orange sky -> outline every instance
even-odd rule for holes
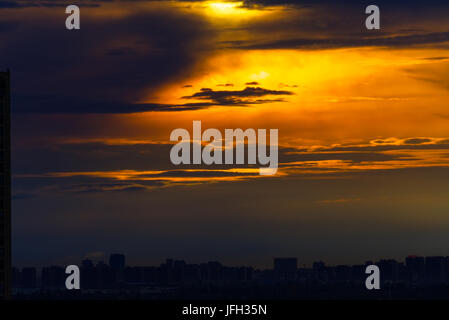
[[[110,130],[109,125],[78,141],[102,141],[106,143],[125,144],[142,142],[167,143],[170,132],[177,127],[191,130],[192,120],[201,120],[205,128],[279,128],[279,142],[282,147],[308,148],[310,153],[315,148],[343,145],[360,146],[371,146],[376,139],[387,140],[386,144],[401,145],[401,141],[410,138],[428,138],[427,144],[436,144],[449,136],[447,104],[449,96],[446,77],[449,66],[449,50],[438,46],[399,48],[368,46],[347,48],[279,49],[249,50],[224,48],[226,41],[247,41],[264,39],[258,31],[250,26],[262,23],[277,23],[285,19],[299,19],[310,14],[310,9],[290,9],[283,7],[245,9],[240,2],[162,2],[135,4],[106,4],[100,9],[94,8],[85,10],[88,19],[104,19],[104,23],[142,12],[176,10],[183,14],[196,15],[205,19],[212,29],[216,31],[214,39],[208,39],[210,47],[201,48],[207,52],[188,73],[156,87],[143,88],[140,93],[141,98],[129,102],[144,103],[177,104],[201,102],[202,100],[185,98],[205,88],[216,90],[244,90],[247,86],[289,91],[293,94],[281,98],[285,101],[243,106],[223,106],[218,104],[204,110],[134,113],[115,116],[104,116],[123,130]],[[354,164],[338,161],[305,162],[301,165],[315,166],[329,170],[341,169],[362,170],[424,166],[447,166],[449,163],[446,150],[428,151],[407,149],[403,145],[399,150],[380,151],[385,154],[400,153],[408,161],[398,160]],[[274,39],[278,36],[288,38],[293,36],[290,30],[267,34],[267,39]],[[123,41],[115,40],[106,45],[113,47],[123,45]],[[65,143],[75,137],[57,137]],[[280,170],[279,174],[295,171],[288,165],[290,169]],[[427,24],[432,29],[444,27]],[[263,98],[273,99],[278,97],[269,95]]]
[[[449,21],[445,10],[411,8],[407,11],[383,7],[381,31],[367,31],[364,27],[365,13],[358,7],[328,5],[273,5],[263,0],[235,2],[194,1],[103,1],[99,7],[89,7],[89,1],[80,0],[82,13],[81,30],[77,33],[66,33],[62,7],[5,9],[2,19],[12,32],[0,33],[0,55],[13,72],[13,142],[15,203],[20,255],[26,258],[34,236],[45,244],[51,234],[70,234],[74,237],[55,242],[53,256],[64,253],[63,243],[82,233],[95,251],[124,240],[138,248],[143,240],[155,251],[203,257],[226,251],[234,261],[259,260],[278,253],[295,256],[300,250],[311,259],[322,252],[338,262],[338,255],[354,256],[410,253],[410,247],[436,253],[433,235],[447,238],[447,171],[449,164]],[[227,166],[172,166],[169,156],[170,132],[178,127],[192,131],[193,120],[201,120],[203,128],[279,129],[279,169],[275,176],[259,177],[257,168]],[[165,243],[172,238],[166,248],[152,247],[156,243]],[[89,246],[84,243],[76,249],[79,255]],[[304,243],[318,244],[307,253]],[[365,255],[359,242],[372,250]],[[234,251],[243,244],[249,244],[245,251]],[[390,244],[399,237],[403,240],[394,247]],[[106,230],[100,240],[97,230]]]

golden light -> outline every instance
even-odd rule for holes
[[[243,3],[241,2],[211,2],[207,4],[209,8],[213,13],[220,15],[223,15],[240,14],[245,10],[241,8],[241,7]]]
[[[206,2],[205,6],[207,14],[213,16],[217,17],[230,18],[236,18],[236,17],[245,19],[259,16],[263,13],[267,13],[265,11],[252,8],[251,9],[243,7],[244,3],[242,2],[237,2],[215,1]]]

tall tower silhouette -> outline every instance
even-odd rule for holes
[[[8,299],[11,295],[11,190],[10,157],[10,71],[0,72],[0,299]]]

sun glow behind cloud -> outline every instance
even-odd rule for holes
[[[221,15],[238,14],[239,14],[245,11],[241,9],[240,8],[243,2],[211,2],[207,4],[209,8],[213,13]]]
[[[444,56],[446,52],[435,50],[400,50],[394,51],[375,48],[355,48],[348,49],[313,51],[301,50],[225,51],[204,61],[204,65],[208,72],[200,72],[180,83],[171,84],[161,91],[158,103],[173,103],[200,102],[205,100],[186,100],[181,97],[190,96],[204,88],[226,91],[244,90],[251,82],[253,87],[260,87],[272,90],[286,90],[294,94],[280,97],[285,101],[250,105],[243,108],[217,105],[205,110],[181,112],[176,113],[177,120],[207,119],[207,126],[222,127],[266,127],[266,119],[271,119],[280,130],[282,143],[287,143],[286,137],[295,137],[320,139],[322,143],[326,143],[331,139],[349,139],[355,137],[370,139],[374,137],[409,136],[423,135],[428,136],[443,137],[449,134],[441,117],[435,115],[444,114],[446,108],[443,97],[449,98],[449,93],[443,87],[439,88],[435,83],[423,81],[413,76],[412,69],[423,68],[439,63],[443,68],[446,62],[421,58],[425,56]],[[434,122],[433,126],[422,126],[423,118]],[[238,118],[231,116],[237,109],[239,114]],[[152,119],[160,116],[152,113],[148,116]]]
[[[243,2],[235,2],[217,1],[205,2],[206,10],[207,14],[215,16],[225,17],[229,18],[236,17],[252,17],[260,15],[263,11],[261,10],[245,8],[243,5]]]
[[[155,142],[165,142],[171,129],[179,127],[190,128],[193,120],[202,119],[205,127],[226,128],[265,128],[272,127],[280,129],[280,145],[289,146],[341,143],[357,138],[428,136],[433,137],[448,137],[446,103],[449,93],[439,82],[444,84],[444,72],[448,66],[447,49],[401,49],[374,47],[365,47],[330,49],[245,49],[245,44],[251,45],[299,36],[304,36],[298,28],[293,35],[288,29],[283,33],[269,33],[265,23],[281,23],[290,13],[279,8],[248,8],[240,1],[202,1],[176,4],[172,9],[197,14],[199,19],[207,16],[206,21],[215,32],[206,37],[208,45],[201,46],[202,57],[191,71],[183,73],[153,90],[153,83],[148,89],[149,94],[137,102],[165,104],[210,103],[206,108],[179,112],[153,112],[110,116],[125,127],[126,137],[118,137],[109,132],[103,133],[112,139],[122,139],[131,143],[149,139]],[[263,103],[243,105],[226,105],[200,96],[196,99],[190,98],[202,90],[243,92],[247,87],[263,89],[269,91],[289,91],[292,95],[262,96]],[[114,58],[128,55],[135,55],[150,48],[134,47],[128,36],[125,42],[111,41],[105,49],[123,48],[128,50],[116,50]],[[175,5],[171,3],[150,2],[139,5],[138,10],[151,12]],[[120,15],[110,14],[114,19],[122,19],[136,10],[136,7],[126,7]],[[242,46],[233,47],[232,43],[242,42]],[[320,162],[320,165],[334,166],[330,163]],[[119,9],[111,6],[112,13]],[[260,97],[249,97],[254,100]]]

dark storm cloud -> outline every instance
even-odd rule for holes
[[[110,192],[137,192],[150,190],[154,187],[160,187],[165,184],[161,181],[145,181],[144,183],[126,182],[114,182],[116,181],[98,182],[93,181],[89,183],[70,184],[64,185],[60,183],[54,191],[64,192],[85,193]],[[97,179],[92,180],[106,180],[104,179]]]
[[[138,103],[134,102],[154,91],[160,86],[190,73],[194,72],[194,64],[201,59],[201,54],[195,51],[198,47],[207,47],[208,39],[213,33],[199,17],[188,16],[174,12],[164,11],[164,18],[152,12],[134,15],[120,20],[113,20],[102,24],[95,21],[83,20],[83,28],[75,33],[69,33],[61,27],[53,25],[57,21],[36,21],[22,24],[21,31],[26,35],[20,39],[14,37],[14,31],[5,35],[1,44],[3,63],[13,70],[13,113],[131,113],[153,111],[182,111],[203,109],[218,105],[229,106],[241,106],[283,101],[282,99],[250,99],[270,95],[290,95],[288,91],[279,91],[260,88],[248,88],[238,91],[222,91],[200,92],[186,98],[197,98],[211,101],[176,104]],[[32,28],[35,24],[49,32],[37,32]],[[34,79],[30,74],[39,75],[39,82]],[[13,22],[6,21],[1,23],[11,26]],[[127,42],[127,46],[115,44],[120,42]],[[147,30],[159,30],[148,34]],[[233,84],[222,84],[229,87]]]
[[[147,191],[166,186],[168,183],[162,180],[156,180],[146,181],[142,180],[138,181],[134,180],[130,181],[118,181],[111,178],[75,176],[68,177],[45,177],[45,176],[29,178],[17,178],[14,189],[17,191],[12,195],[14,200],[19,201],[41,196],[45,194],[65,194],[70,193],[81,194],[107,192],[138,192]]]
[[[449,59],[449,57],[425,57],[421,59],[424,59],[422,60],[435,61],[444,61]]]
[[[100,3],[105,2],[110,2],[113,0],[78,0],[75,4],[65,0],[18,0],[14,1],[12,0],[8,0],[5,2],[0,3],[0,9],[5,8],[7,9],[12,8],[18,8],[41,7],[45,7],[49,8],[56,7],[66,7],[71,4],[81,5],[84,7],[96,7],[100,6]]]
[[[195,177],[199,178],[203,177],[227,177],[250,176],[259,176],[259,172],[244,172],[246,173],[237,172],[217,171],[213,170],[195,171],[173,170],[160,173],[153,175],[142,175],[142,177],[151,177],[155,176],[166,177]]]
[[[163,85],[193,75],[196,64],[200,62],[216,48],[215,37],[220,31],[213,28],[202,16],[160,8],[153,11],[136,13],[129,16],[102,21],[83,16],[82,29],[75,32],[68,32],[63,27],[63,22],[52,16],[35,17],[21,22],[11,21],[4,17],[0,18],[0,36],[1,68],[9,67],[12,71],[13,90],[13,112],[22,113],[128,113],[152,111],[177,111],[205,109],[216,105],[227,106],[241,106],[271,102],[283,101],[283,99],[253,99],[250,91],[238,93],[215,91],[209,94],[202,92],[190,97],[211,101],[171,105],[151,103],[140,103],[136,101],[146,100]],[[359,2],[351,2],[347,7],[331,2],[262,1],[245,2],[264,6],[297,4],[299,9],[279,20],[251,20],[240,29],[251,36],[248,41],[226,40],[221,46],[236,49],[316,49],[369,46],[402,47],[417,45],[442,44],[449,41],[449,31],[434,32],[426,31],[424,25],[432,17],[437,20],[447,16],[447,7],[438,8],[428,5],[422,10],[417,10],[421,4],[415,1],[402,10],[382,10],[382,31],[367,32],[364,28],[365,13]],[[6,7],[45,5],[61,5],[65,1],[7,1],[2,4]],[[110,1],[81,1],[80,4],[105,4]],[[419,13],[419,19],[411,19]],[[305,6],[308,11],[300,11]],[[417,26],[409,24],[419,22]]]
[[[88,114],[119,114],[128,113],[182,111],[188,111],[206,109],[215,106],[245,106],[276,102],[286,102],[282,99],[257,99],[253,100],[243,99],[233,99],[229,98],[222,101],[218,101],[178,104],[166,104],[144,103],[123,103],[112,101],[94,101],[70,99],[64,100],[64,98],[59,97],[54,100],[30,100],[30,103],[22,103],[27,99],[19,96],[15,98],[19,103],[15,102],[14,113],[47,113]],[[60,100],[60,104],[55,102]]]
[[[169,156],[172,144],[152,143],[118,144],[109,144],[97,142],[88,142],[84,143],[49,143],[45,145],[27,146],[15,148],[12,154],[13,171],[15,175],[38,174],[48,172],[65,172],[76,171],[83,172],[92,171],[135,170],[139,171],[152,170],[172,170],[172,175],[176,175],[178,167],[171,164]],[[279,148],[279,163],[287,163],[300,161],[345,160],[357,163],[369,161],[387,161],[404,159],[405,155],[388,154],[384,151],[407,150],[449,150],[449,142],[444,140],[437,143],[427,144],[425,138],[409,138],[404,140],[404,144],[396,145],[353,145],[316,148],[312,150],[305,148]],[[229,167],[225,165],[203,166],[194,165],[185,167],[192,169],[224,169]],[[246,164],[238,167],[248,167]],[[201,173],[191,173],[195,175]]]
[[[20,6],[20,4],[16,1],[2,1],[4,2],[0,2],[0,9],[5,8],[19,8]]]
[[[13,109],[14,113],[41,113],[49,113],[84,114],[112,114],[135,113],[155,111],[182,111],[204,109],[217,104],[215,103],[207,103],[167,104],[145,103],[131,103],[116,101],[101,101],[83,99],[76,97],[67,97],[56,95],[17,95],[14,99]]]
[[[250,98],[267,96],[272,95],[291,95],[294,93],[289,91],[284,91],[272,90],[259,87],[247,87],[243,90],[221,91],[216,91],[210,88],[203,88],[199,91],[190,96],[186,96],[182,98],[190,99],[193,98],[199,99],[210,100],[220,105],[241,105],[259,103],[263,103],[273,101],[283,101],[281,100],[250,100]]]
[[[239,43],[233,42],[229,47],[237,49],[257,50],[268,49],[326,49],[348,47],[367,47],[371,46],[390,47],[402,47],[419,45],[443,43],[449,41],[449,32],[437,32],[424,34],[397,36],[363,38],[359,37],[345,38],[337,38],[339,37],[325,39],[311,38],[302,38],[286,39],[264,42],[253,43],[243,41]]]
[[[64,28],[64,13],[59,20],[53,15],[46,17],[45,13],[32,19],[21,21],[20,29],[16,32],[0,32],[0,46],[1,68],[10,68],[12,72],[13,97],[13,112],[50,113],[117,113],[140,112],[158,108],[155,104],[147,105],[135,103],[167,83],[194,73],[196,63],[213,50],[213,46],[210,42],[214,32],[203,18],[193,14],[181,13],[174,9],[158,9],[158,10],[135,13],[125,17],[109,19],[105,21],[84,16],[81,29],[71,33]],[[0,23],[12,24],[6,17],[1,16]]]
[[[225,165],[186,165],[181,168],[172,164],[169,158],[171,144],[149,143],[113,145],[101,143],[72,143],[64,144],[52,143],[48,145],[29,146],[14,149],[12,154],[14,179],[19,184],[25,184],[33,188],[41,185],[54,184],[55,179],[65,181],[70,185],[86,184],[92,181],[105,181],[110,184],[115,179],[99,176],[85,175],[86,172],[110,172],[124,170],[134,170],[131,181],[139,181],[144,184],[146,178],[154,178],[156,182],[159,178],[180,177],[216,177],[249,176],[259,175],[249,172],[224,172],[219,170],[230,169]],[[300,162],[330,160],[342,160],[357,163],[376,161],[404,160],[408,158],[404,155],[395,155],[382,153],[382,151],[395,150],[400,150],[400,146],[394,146],[390,149],[386,148],[363,147],[348,146],[344,148],[335,147],[316,151],[309,151],[299,148],[279,148],[279,162],[285,166],[295,162]],[[71,172],[74,176],[61,176],[56,173]],[[254,167],[254,165],[237,165],[233,167],[245,168]],[[420,147],[410,145],[403,148]],[[186,170],[194,169],[198,171],[186,171]],[[47,175],[47,173],[55,173],[55,175]],[[441,143],[435,147],[442,147]]]
[[[134,192],[151,191],[158,188],[162,188],[187,185],[194,185],[212,182],[214,178],[244,178],[259,177],[259,173],[245,172],[226,172],[212,169],[208,170],[196,171],[174,170],[153,173],[137,172],[128,179],[122,180],[118,180],[113,177],[106,178],[100,174],[96,175],[94,174],[87,176],[80,172],[70,172],[70,176],[58,176],[51,173],[47,173],[39,175],[21,175],[15,176],[15,200],[20,200],[51,193],[53,194],[82,193],[117,192]]]
[[[206,109],[217,105],[216,103],[206,102],[202,103],[197,103],[175,104],[165,104],[153,105],[145,111],[165,111],[163,112],[172,111],[190,111],[195,110]]]
[[[294,5],[303,7],[306,6],[316,6],[318,5],[339,7],[362,6],[367,6],[373,4],[380,6],[391,7],[400,7],[404,8],[417,7],[421,7],[439,5],[446,5],[448,1],[442,0],[416,0],[412,1],[408,0],[396,0],[392,1],[386,0],[378,0],[373,2],[358,0],[347,0],[343,1],[327,0],[244,0],[244,6],[248,7],[261,6],[277,6]]]
[[[173,144],[151,143],[125,144],[109,144],[94,142],[88,143],[49,143],[45,145],[28,146],[15,148],[12,155],[13,169],[14,175],[18,176],[40,174],[48,172],[81,172],[104,171],[131,170],[139,171],[152,170],[160,171],[169,170],[173,172],[173,176],[177,175],[176,171],[179,167],[172,164],[170,160],[170,150]],[[205,165],[187,165],[182,168],[193,169],[204,169],[205,171],[211,169],[229,169],[229,165],[215,165],[212,167]],[[234,167],[248,167],[248,165],[237,165]],[[191,172],[194,176],[203,174]],[[219,175],[228,175],[224,173],[216,173]],[[167,176],[172,174],[164,173],[163,176]],[[81,179],[87,179],[85,176]],[[155,173],[158,175],[162,173]]]
[[[293,6],[311,6],[322,5],[345,6],[368,5],[366,1],[356,0],[346,0],[342,2],[331,0],[243,0],[243,7],[268,7],[292,5]],[[445,5],[447,2],[443,0],[431,0],[427,1],[421,0],[416,1],[398,0],[393,1],[383,0],[379,0],[374,3],[381,6],[397,7],[395,6],[414,6],[437,5]],[[69,1],[65,0],[6,0],[7,4],[14,8],[18,6],[24,7],[35,6],[45,6],[68,5]],[[99,4],[113,2],[123,3],[142,2],[170,1],[181,2],[200,2],[205,0],[78,0],[77,4]],[[229,0],[229,2],[241,2],[241,0]]]
[[[168,156],[171,145],[145,143],[132,145],[111,145],[100,143],[72,143],[68,144],[54,144],[13,152],[14,174],[13,179],[14,201],[18,202],[36,198],[37,199],[48,196],[66,196],[70,194],[101,194],[114,193],[138,194],[176,187],[188,188],[209,183],[252,180],[253,186],[258,184],[254,180],[260,178],[258,172],[234,172],[224,171],[230,166],[222,165],[205,166],[207,165],[173,166],[169,161]],[[419,138],[404,139],[404,145],[379,146],[375,149],[369,146],[325,147],[311,151],[306,148],[279,148],[279,168],[287,168],[300,171],[289,171],[290,178],[295,179],[299,176],[305,178],[316,178],[318,174],[323,179],[343,178],[344,170],[340,172],[331,167],[313,165],[311,162],[334,160],[344,161],[346,166],[385,162],[406,160],[416,161],[412,153],[390,154],[383,151],[400,150],[411,150],[429,145],[407,145],[405,141]],[[439,144],[431,145],[436,149],[446,150],[449,146],[444,144],[442,140]],[[255,168],[250,165],[239,165],[232,168]],[[392,171],[386,167],[383,172]],[[134,157],[128,157],[131,152]],[[275,176],[270,179],[280,179]],[[403,170],[407,170],[406,163]]]
[[[404,156],[386,154],[379,152],[295,152],[295,150],[289,149],[280,149],[279,162],[287,165],[291,162],[308,161],[335,160],[342,160],[349,161],[353,163],[357,163],[375,161],[384,161],[401,160]]]
[[[256,172],[225,172],[230,166],[222,165],[211,166],[203,165],[186,165],[181,168],[172,164],[169,157],[171,144],[148,143],[134,144],[112,145],[100,143],[69,143],[65,144],[51,143],[53,144],[15,148],[12,155],[13,167],[13,187],[18,201],[26,198],[20,195],[37,196],[50,193],[87,193],[110,192],[138,192],[179,185],[209,183],[203,178],[248,178],[260,175]],[[235,167],[251,167],[245,165]]]
[[[389,47],[425,46],[430,44],[442,47],[449,41],[447,18],[449,14],[449,3],[442,1],[381,1],[374,3],[368,3],[361,1],[296,1],[257,0],[245,2],[247,7],[261,8],[275,6],[289,6],[289,10],[284,13],[281,19],[275,21],[263,20],[250,22],[242,28],[253,36],[244,40],[229,39],[221,43],[224,48],[230,48],[252,50],[275,49],[327,49],[370,46]],[[367,16],[364,9],[370,4],[375,4],[379,6],[381,14],[381,30],[368,30],[364,27]],[[438,29],[433,23],[440,21]]]
[[[412,145],[426,143],[432,142],[432,140],[427,138],[408,138],[410,139],[405,139],[404,142],[406,144],[414,144]]]
[[[156,173],[151,175],[172,176],[177,176],[181,175],[179,167],[172,164],[170,160],[170,150],[173,144],[151,143],[123,144],[109,144],[94,142],[89,142],[85,143],[49,143],[45,145],[28,146],[15,148],[12,155],[13,169],[14,176],[22,176],[40,174],[50,172],[76,172],[110,171],[125,170],[146,171],[153,170],[160,171],[171,170],[170,173]],[[212,167],[205,165],[187,165],[182,168],[193,169],[204,169],[204,172],[193,172],[189,175],[196,176],[200,176],[210,169],[229,169],[229,165],[215,165]],[[224,173],[216,172],[215,174],[222,176],[231,175],[234,173]],[[237,165],[234,167],[249,167],[249,165]],[[147,173],[141,177],[149,177]],[[81,177],[81,179],[90,179],[87,177]],[[47,179],[54,179],[50,177]]]
[[[21,95],[19,94],[14,97],[12,109],[14,113],[87,113],[132,113],[149,111],[160,106],[156,104],[137,104],[115,101],[99,101],[84,99],[77,97],[54,95]]]
[[[14,174],[34,174],[46,172],[80,171],[113,170],[156,170],[172,168],[169,157],[171,145],[167,144],[141,144],[111,145],[100,143],[70,143],[68,144],[57,144],[43,145],[14,148],[12,156],[13,170]]]
[[[318,151],[343,152],[378,152],[402,150],[445,150],[449,149],[449,145],[448,141],[443,140],[439,142],[435,143],[427,143],[426,139],[414,138],[404,140],[404,144],[388,144],[387,142],[377,145],[352,145],[346,146],[324,147],[315,150]]]
[[[133,113],[148,112],[186,111],[206,109],[215,106],[245,106],[276,102],[285,102],[283,98],[277,99],[254,99],[252,98],[273,95],[292,95],[293,93],[289,91],[282,91],[266,89],[258,87],[246,87],[245,89],[232,91],[215,91],[209,88],[204,88],[190,96],[184,96],[183,99],[192,99],[209,100],[211,101],[176,104],[138,103],[131,103],[116,101],[105,101],[85,100],[77,98],[54,95],[39,95],[31,96],[19,95],[15,97],[14,108],[14,113],[63,113],[74,114],[95,113],[99,114],[106,113]],[[233,84],[223,84],[227,87],[233,86]],[[193,87],[190,85],[183,87]]]

